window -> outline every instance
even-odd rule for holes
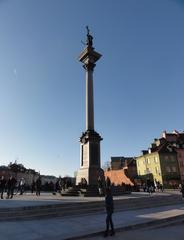
[[[172,166],[172,172],[177,172],[177,171],[175,166]]]
[[[174,162],[175,162],[175,157],[174,156],[170,156],[171,161]]]
[[[146,164],[150,164],[150,159],[148,158],[146,158],[145,161]]]
[[[157,175],[159,172],[159,167],[157,167],[159,166],[155,167],[155,171]]]
[[[158,157],[154,157],[154,162],[157,163],[158,163]]]
[[[168,165],[166,168],[166,172],[170,173],[171,171],[171,169]]]

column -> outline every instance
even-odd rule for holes
[[[86,130],[94,130],[94,106],[93,89],[93,70],[91,67],[90,70],[87,66],[86,75]]]

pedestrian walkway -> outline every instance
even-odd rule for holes
[[[1,236],[0,240],[18,240],[22,239],[31,240],[44,240],[55,239],[59,240],[64,239],[81,239],[82,235],[85,240],[90,234],[101,234],[105,227],[105,220],[106,214],[104,208],[104,213],[87,215],[58,218],[42,220],[25,221],[17,222],[1,222],[0,227]],[[169,218],[184,217],[184,204],[178,204],[180,205],[165,206],[154,208],[134,210],[129,211],[117,212],[113,215],[114,224],[116,228],[135,228],[141,225],[148,225],[153,223],[153,221],[167,221]]]
[[[104,197],[81,197],[75,196],[77,197],[71,196],[61,196],[60,194],[54,195],[51,193],[42,192],[40,196],[36,196],[35,194],[27,193],[26,193],[22,195],[16,194],[18,195],[14,195],[13,199],[8,199],[4,198],[3,200],[0,200],[0,208],[10,208],[32,206],[36,206],[54,204],[61,204],[79,202],[89,202],[104,201]],[[145,197],[149,195],[148,193],[141,192],[135,193],[119,196],[114,196],[114,200],[119,199],[128,199]],[[163,196],[172,195],[169,193],[157,193],[153,195],[159,196]]]
[[[106,238],[109,240],[175,240],[173,239],[179,240],[183,240],[184,232],[184,223],[181,221],[174,221],[176,222],[162,224],[161,226],[154,226],[136,229],[129,231],[117,231],[115,236],[112,238],[113,237]],[[85,240],[104,240],[104,236],[100,235],[97,235],[93,237],[92,236],[86,239],[85,237]]]

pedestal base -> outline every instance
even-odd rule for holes
[[[103,170],[100,168],[90,167],[92,168],[82,168],[78,170],[76,180],[76,185],[79,185],[84,184],[85,186],[85,182],[81,181],[84,179],[86,180],[86,185],[95,186],[99,185],[98,184],[98,177],[103,175]]]
[[[80,191],[80,196],[87,197],[95,197],[100,196],[99,193],[98,187],[96,186],[87,186],[85,189],[81,188]]]
[[[82,134],[82,135],[80,139],[81,146],[80,167],[79,171],[77,173],[76,181],[76,185],[87,183],[85,184],[89,186],[97,186],[98,184],[98,178],[102,172],[103,171],[100,166],[100,142],[102,139],[100,135],[96,132],[93,130],[89,130]]]

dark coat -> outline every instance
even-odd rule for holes
[[[0,182],[0,188],[3,189],[4,189],[6,184],[6,180],[5,179],[1,179]]]
[[[35,185],[36,183],[36,187],[37,189],[41,188],[41,183],[42,185],[41,180],[39,177],[38,180],[37,178]]]
[[[105,200],[105,204],[107,213],[113,213],[114,209],[114,207],[113,198],[111,194],[107,195],[106,194]]]
[[[182,194],[184,194],[184,184],[182,184],[181,191]]]
[[[10,178],[7,182],[7,187],[8,189],[16,187],[15,186],[17,181],[16,180],[13,176],[12,178]]]

